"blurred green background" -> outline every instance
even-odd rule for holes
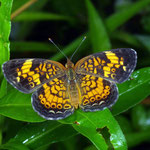
[[[132,48],[137,51],[138,57],[136,70],[128,81],[118,86],[120,96],[117,102],[110,111],[107,109],[103,111],[94,113],[85,113],[78,110],[70,117],[61,121],[46,121],[37,115],[32,109],[31,102],[31,95],[22,94],[9,85],[4,78],[2,72],[0,72],[0,81],[1,85],[0,92],[0,149],[21,150],[34,150],[32,149],[45,150],[53,149],[60,150],[77,150],[114,149],[123,150],[128,148],[132,150],[149,150],[150,144],[150,66],[150,0],[91,0],[13,0],[0,0],[0,62],[1,66],[6,60],[17,58],[44,58],[58,61],[65,65],[66,59],[48,39],[50,37],[67,56],[71,56],[85,35],[87,38],[74,56],[73,61],[75,63],[80,59],[90,54],[115,48]]]

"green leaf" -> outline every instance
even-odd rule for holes
[[[31,105],[31,94],[26,94],[22,93],[17,90],[13,88],[13,89],[9,90],[7,95],[0,99],[0,114],[14,119],[23,121],[32,122],[40,122],[46,120],[37,115],[37,114],[33,109]]]
[[[1,0],[0,3],[1,3],[0,8],[0,78],[1,76],[1,67],[3,63],[9,59],[9,36],[11,28],[10,15],[11,14],[12,0]],[[2,83],[0,90],[0,97],[1,97],[6,94],[6,90],[3,89],[6,89],[6,81],[5,81],[1,79]]]
[[[66,125],[59,123],[56,121],[45,121],[45,122],[33,124],[29,124],[23,127],[18,133],[15,137],[14,139],[21,142],[22,143],[31,149],[36,149],[46,145],[50,145],[50,144],[58,142],[63,141],[77,134],[77,133],[70,125]]]
[[[131,6],[127,8],[122,10],[121,12],[118,12],[114,14],[108,18],[107,17],[106,24],[106,25],[110,32],[114,31],[116,29],[120,26],[122,25],[132,17],[135,15],[150,3],[150,0],[140,0],[135,3],[132,4],[134,5],[129,5]]]
[[[11,140],[5,144],[1,145],[0,148],[0,149],[4,149],[7,150],[5,149],[12,150],[30,150],[30,149],[20,142],[19,141]]]
[[[7,90],[6,92],[7,83],[6,79],[3,78],[1,83],[0,90],[0,98],[2,98],[5,94],[6,96]]]
[[[148,68],[145,68],[138,70],[133,73],[131,77],[132,79],[129,80],[124,83],[120,84],[118,84],[119,92],[119,98],[115,105],[112,108],[112,112],[115,116],[116,115],[127,110],[135,105],[141,101],[145,98],[150,94],[150,67],[146,67]]]
[[[70,17],[56,14],[49,13],[43,12],[31,12],[31,11],[29,12],[25,11],[27,12],[24,12],[17,16],[13,21],[18,21],[16,22],[21,21],[41,21],[46,20],[44,21],[48,20],[52,20],[61,21],[59,20],[66,21],[72,21],[72,17],[71,19]]]
[[[0,23],[1,21],[0,26],[0,49],[1,53],[0,58],[0,66],[7,60],[9,59],[9,37],[11,26],[10,17],[12,4],[12,0],[8,0],[8,1],[5,0],[1,0],[0,11]]]
[[[89,28],[90,36],[94,52],[96,52],[110,49],[111,47],[110,41],[106,31],[105,27],[101,18],[96,11],[94,7],[90,1],[91,0],[86,0],[86,3],[88,11],[88,16]]]
[[[124,134],[127,133],[133,132],[131,131],[133,130],[132,127],[131,122],[124,116],[123,115],[119,115],[115,117],[115,118],[119,124]]]
[[[97,148],[98,149],[102,149],[104,150],[108,148],[108,146],[103,136],[102,137],[101,129],[102,131],[105,126],[108,130],[110,135],[110,141],[112,144],[114,149],[117,150],[126,150],[127,148],[126,141],[124,136],[117,122],[113,117],[109,110],[107,109],[106,109],[102,111],[92,112],[84,112],[80,110],[77,110],[74,115],[71,116],[65,119],[60,121],[60,122],[70,124],[72,124],[75,129],[80,133],[89,139]]]
[[[3,132],[5,124],[4,125],[5,121],[5,117],[4,117],[0,115],[0,145],[2,145],[3,139]]]

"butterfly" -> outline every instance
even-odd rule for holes
[[[111,107],[118,99],[118,89],[115,83],[121,83],[127,80],[135,68],[137,61],[137,56],[136,51],[130,48],[118,48],[98,53],[92,54],[81,59],[74,65],[69,58],[65,66],[58,62],[46,59],[32,58],[34,59],[15,59],[8,61],[3,64],[3,73],[8,82],[13,86],[20,91],[24,93],[33,93],[31,99],[32,105],[34,110],[42,117],[48,120],[56,120],[63,119],[73,114],[75,109],[79,107],[84,111],[96,111]]]

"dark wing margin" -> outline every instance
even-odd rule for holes
[[[31,59],[30,58],[28,59],[15,59],[5,62],[2,66],[3,73],[8,82],[13,86],[20,91],[24,93],[30,93],[37,89],[38,88],[44,83],[50,80],[50,79],[59,75],[63,75],[65,67],[61,64],[57,62],[49,60],[43,59],[37,59],[39,58],[33,59],[35,58]]]
[[[137,60],[137,56],[136,51],[130,48],[117,48],[119,49],[114,49],[107,51],[102,52],[100,53],[96,53],[92,55],[90,55],[80,60],[76,63],[75,68],[76,72],[80,74],[88,74],[99,77],[99,76],[106,79],[117,83],[121,83],[127,80],[131,74],[134,70],[136,66]]]

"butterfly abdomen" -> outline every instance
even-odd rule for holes
[[[77,85],[76,80],[71,80],[68,88],[69,92],[70,96],[69,94],[71,102],[73,106],[77,109],[79,104],[79,91]]]
[[[76,78],[76,74],[73,68],[69,68],[67,69],[68,83],[68,87],[69,95],[72,105],[77,109],[79,104],[80,94]]]

